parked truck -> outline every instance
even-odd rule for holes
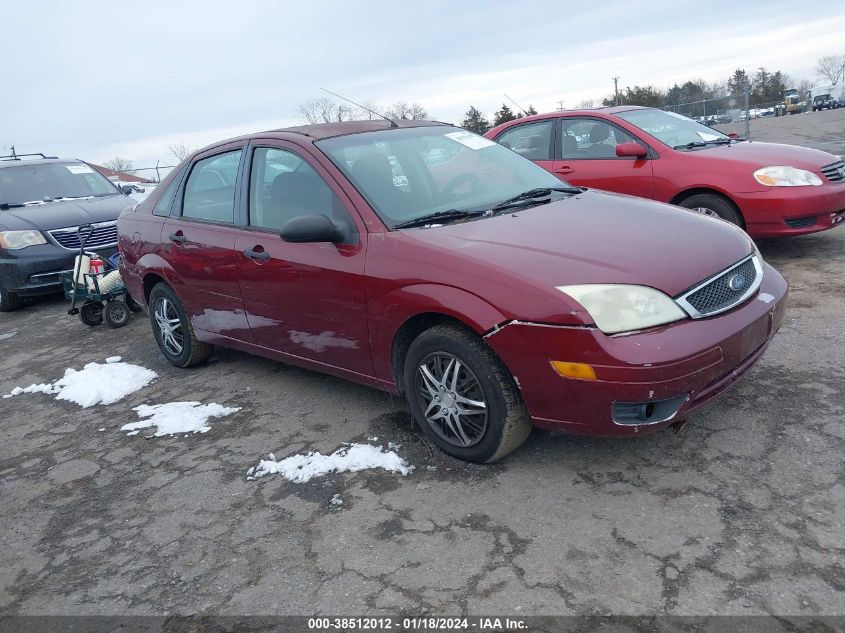
[[[803,112],[805,103],[801,98],[802,96],[796,88],[791,88],[782,91],[782,96],[785,109],[785,112],[789,114],[794,114]]]

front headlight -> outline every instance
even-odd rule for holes
[[[0,232],[0,248],[8,250],[16,250],[25,248],[29,246],[47,243],[44,237],[39,231],[33,230],[26,230],[22,231],[10,231]]]
[[[768,186],[782,186],[786,187],[803,186],[820,186],[824,183],[817,175],[809,171],[788,166],[771,166],[756,170],[753,174],[758,183]]]
[[[599,329],[608,334],[638,330],[647,328],[683,319],[688,315],[669,297],[660,291],[645,286],[613,284],[586,284],[555,287],[560,291],[574,299],[586,309]]]

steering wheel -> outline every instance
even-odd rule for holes
[[[471,195],[475,193],[480,184],[480,180],[477,175],[470,173],[464,173],[453,178],[442,188],[441,195],[445,198],[454,196],[456,190],[463,185],[468,185],[470,189],[467,193]]]

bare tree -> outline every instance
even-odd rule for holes
[[[105,163],[104,166],[114,171],[129,174],[133,173],[133,161],[116,156]]]
[[[581,101],[577,104],[577,108],[580,109],[589,108],[593,108],[594,106],[594,100],[592,99],[586,99]]]
[[[168,145],[168,149],[173,157],[180,162],[182,161],[196,150],[191,144],[181,142]]]
[[[386,116],[392,119],[424,120],[429,118],[429,114],[422,105],[416,102],[410,104],[403,101],[398,101],[388,107],[387,111],[385,112]]]
[[[300,116],[312,124],[339,122],[356,119],[356,110],[351,106],[344,103],[337,103],[333,99],[326,97],[321,98],[312,98],[300,104],[298,108]]]
[[[823,76],[832,84],[836,84],[845,77],[845,55],[832,55],[820,58],[817,63],[816,70],[817,74]]]

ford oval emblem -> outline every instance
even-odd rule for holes
[[[734,291],[738,291],[744,288],[746,284],[746,277],[740,273],[735,274],[729,279],[728,284],[729,288]]]

